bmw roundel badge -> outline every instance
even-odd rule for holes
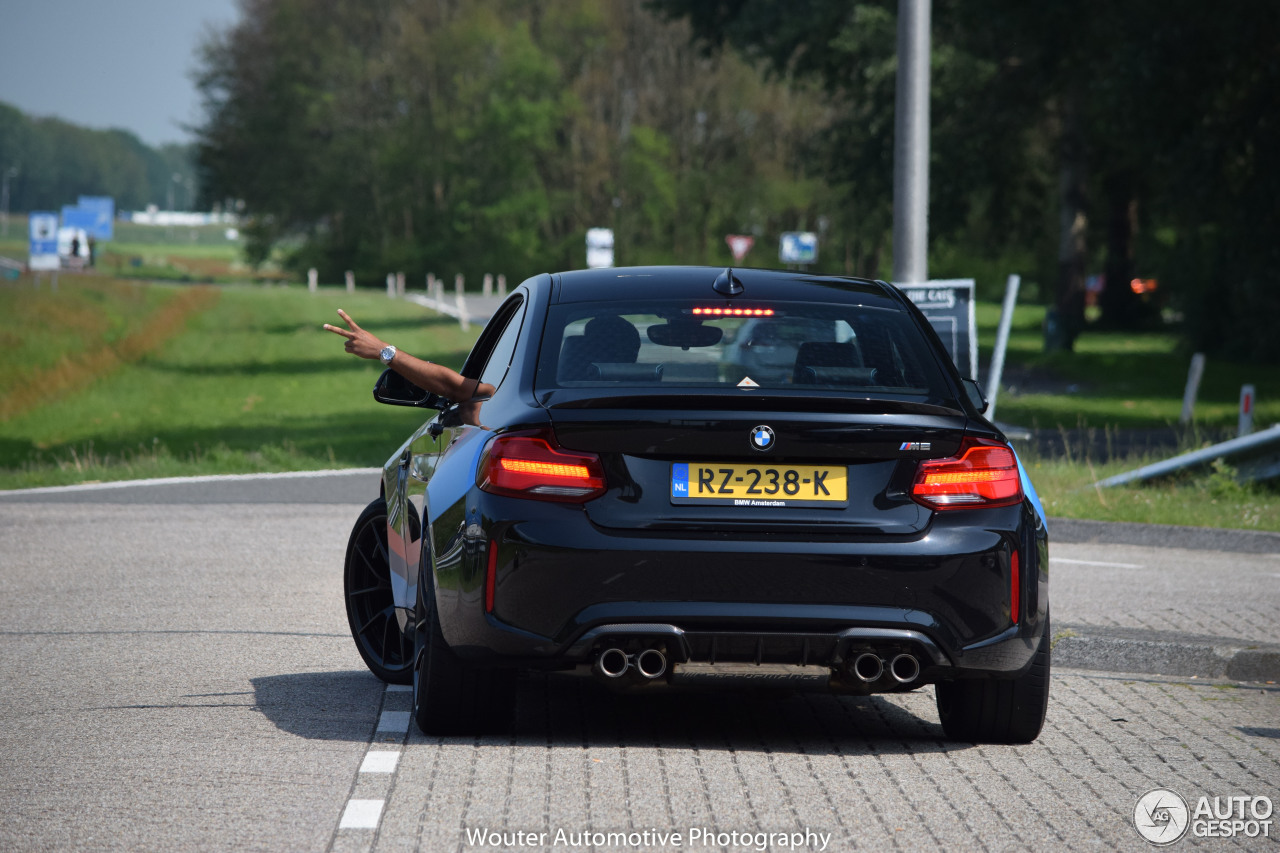
[[[771,450],[775,442],[775,435],[773,430],[769,426],[762,425],[751,428],[750,443],[755,450],[763,452]]]

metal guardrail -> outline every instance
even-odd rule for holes
[[[1262,480],[1280,476],[1280,423],[1254,434],[1237,438],[1184,454],[1128,472],[1110,477],[1095,483],[1095,487],[1109,487],[1164,476],[1186,468],[1210,463],[1219,458],[1247,457],[1245,464],[1241,466],[1241,473],[1245,479]]]

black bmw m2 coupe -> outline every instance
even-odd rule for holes
[[[423,407],[429,417],[385,464],[381,493],[357,519],[346,554],[345,597],[353,639],[372,672],[387,681],[413,684],[413,717],[425,733],[475,733],[509,725],[520,669],[576,671],[624,691],[751,681],[863,695],[933,687],[947,737],[972,742],[1030,742],[1041,731],[1048,699],[1050,668],[1047,530],[1042,508],[1022,464],[1000,430],[982,416],[986,404],[974,380],[962,377],[927,320],[898,289],[884,282],[766,270],[656,267],[577,271],[531,277],[508,297],[481,334],[461,373],[492,392],[483,399],[441,400],[388,371],[373,390],[380,402]]]

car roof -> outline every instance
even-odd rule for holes
[[[704,298],[712,301],[729,298],[713,289],[715,279],[726,271],[721,267],[669,266],[648,267],[626,267],[571,271],[558,274],[558,286],[554,302],[569,303],[658,298]],[[859,278],[810,274],[806,272],[735,268],[731,272],[743,284],[743,293],[732,298],[744,301],[773,300],[855,304],[902,310],[901,300],[886,283]]]

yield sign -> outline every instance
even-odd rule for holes
[[[733,255],[735,262],[741,261],[752,247],[754,243],[754,237],[747,235],[741,235],[731,234],[726,236],[726,241]]]

